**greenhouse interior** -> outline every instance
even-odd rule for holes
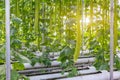
[[[0,0],[0,80],[120,80],[120,0]]]

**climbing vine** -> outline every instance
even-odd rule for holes
[[[33,66],[37,63],[43,64],[48,67],[49,66],[51,66],[51,59],[50,52],[56,52],[60,53],[60,54],[57,60],[61,62],[60,66],[63,70],[63,72],[67,71],[67,70],[71,69],[71,71],[76,72],[75,75],[70,72],[70,75],[75,76],[77,75],[77,70],[75,66],[75,63],[79,57],[80,55],[81,57],[82,50],[88,50],[90,54],[86,55],[83,56],[86,56],[91,55],[96,57],[96,59],[93,65],[98,69],[105,69],[109,70],[109,43],[110,33],[109,31],[110,27],[109,19],[110,21],[109,8],[109,4],[110,4],[109,0],[11,0],[11,34],[10,32],[11,38],[11,60],[13,63],[12,68],[13,66],[12,73],[12,74],[16,74],[17,77],[13,76],[15,80],[22,77],[16,72],[19,70],[24,70],[25,68],[24,63],[29,63]],[[119,12],[120,7],[119,2],[119,0],[114,0],[114,47],[115,59],[115,63],[114,67],[118,69],[120,69],[119,61],[119,57],[117,55],[117,51],[115,50],[119,49],[119,45],[118,43],[120,38],[119,25],[120,24],[119,17],[120,17]],[[3,65],[5,64],[5,8],[5,0],[0,0],[0,64]],[[21,76],[23,77],[27,79],[25,76]],[[4,75],[2,76],[5,76],[5,72]]]

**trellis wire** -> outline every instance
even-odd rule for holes
[[[10,71],[11,69],[10,65],[11,67],[10,62],[10,1],[9,0],[5,0],[5,6],[6,16],[5,14],[6,18],[6,80],[10,80],[10,78],[11,74],[10,73],[12,72]]]
[[[113,33],[113,25],[114,19],[113,21],[114,17],[114,12],[113,14],[114,8],[114,0],[110,0],[110,80],[113,80],[113,54],[114,42],[113,44],[114,41],[113,36],[114,38]]]

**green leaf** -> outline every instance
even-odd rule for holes
[[[17,59],[19,58],[19,61],[23,63],[30,63],[31,62],[30,59],[29,59],[25,56],[21,54],[17,53],[18,58]]]
[[[32,58],[31,61],[31,65],[34,66],[38,61],[38,59],[36,58]]]
[[[17,62],[16,62],[12,64],[13,69],[18,70],[24,70],[25,69],[23,63]]]
[[[73,55],[73,50],[68,46],[66,46],[60,53],[60,55],[58,59],[58,61],[65,62],[67,61],[65,60],[71,59]]]
[[[19,24],[23,22],[22,21],[20,18],[14,17],[13,19],[12,17],[12,22]]]
[[[120,69],[120,58],[117,56],[116,55],[114,59],[115,65],[114,65],[119,71]]]
[[[12,70],[11,73],[11,80],[18,80],[19,75],[17,71],[16,70]]]
[[[1,75],[5,74],[5,65],[0,65],[0,75]]]
[[[77,68],[74,68],[74,66],[68,75],[68,77],[73,77],[78,75]]]

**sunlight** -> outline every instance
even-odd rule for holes
[[[57,34],[57,32],[54,32],[53,35],[56,36]]]
[[[90,23],[90,19],[87,17],[88,18],[83,18],[81,21],[80,19],[81,24],[82,22],[88,24]]]
[[[118,4],[120,5],[120,0],[118,0]]]
[[[90,19],[88,18],[84,19],[83,18],[83,22],[89,23],[90,21]]]
[[[68,17],[64,16],[63,15],[63,19],[66,19]]]

